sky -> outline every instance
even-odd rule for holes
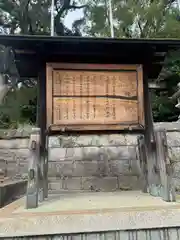
[[[72,24],[74,21],[75,20],[79,19],[83,17],[83,9],[78,9],[78,10],[71,12],[68,13],[64,20],[64,24],[69,28],[71,29],[72,25]]]

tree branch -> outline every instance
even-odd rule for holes
[[[87,7],[87,5],[76,6],[74,5],[69,5],[68,9],[66,10],[75,9],[81,9]]]
[[[140,21],[138,21],[138,26],[140,30],[140,37],[143,38],[144,36],[143,30],[141,26]]]
[[[65,27],[64,26],[61,22],[60,20],[64,12],[72,9],[81,9],[87,6],[88,5],[75,6],[77,5],[71,5],[70,2],[72,0],[64,0],[64,4],[63,5],[59,10],[55,18],[55,29],[57,34],[60,35],[64,35],[65,31]],[[56,9],[57,7],[57,0],[56,2]]]

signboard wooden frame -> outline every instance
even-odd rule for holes
[[[46,63],[46,85],[47,119],[47,129],[64,131],[67,130],[77,131],[82,130],[120,130],[143,129],[144,127],[143,72],[141,65],[136,65],[86,64]]]

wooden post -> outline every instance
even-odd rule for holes
[[[45,197],[48,197],[48,174],[49,164],[48,166],[49,160],[49,150],[48,152],[49,146],[49,137],[47,134],[46,141],[46,184],[45,193]]]
[[[39,172],[39,200],[41,203],[44,199],[44,159],[42,155],[41,148],[40,149],[40,157]]]
[[[40,153],[40,129],[38,128],[34,128],[33,130],[32,128],[32,133],[30,137],[29,147],[30,151],[29,165],[28,172],[28,183],[27,188],[26,203],[26,207],[27,209],[32,208],[36,208],[38,205],[38,199],[39,181],[39,171]]]
[[[149,192],[148,191],[148,183],[147,166],[147,150],[146,148],[144,136],[142,136],[142,135],[138,137],[138,149],[139,157],[138,155],[141,170],[142,186],[142,191],[145,193]]]
[[[157,157],[157,163],[160,175],[161,185],[161,195],[164,201],[169,201],[167,202],[176,201],[175,191],[175,187],[173,186],[172,179],[172,174],[173,172],[169,157],[168,156],[168,148],[167,143],[166,130],[164,129],[157,129],[155,132],[156,145]]]
[[[160,195],[159,182],[160,184],[159,176],[157,172],[156,165],[156,149],[154,133],[153,120],[151,102],[151,94],[148,88],[148,78],[146,78],[145,71],[144,69],[144,98],[145,126],[145,143],[147,151],[147,162],[148,182],[148,191],[151,195],[155,196],[159,196]]]
[[[46,140],[45,144],[44,159],[44,171],[43,169],[44,173],[44,180],[43,184],[44,194],[44,198],[48,198],[48,134],[46,134],[45,139]]]
[[[48,196],[47,189],[47,180],[48,182],[47,175],[47,163],[46,140],[46,65],[43,59],[42,60],[39,74],[38,85],[38,103],[39,107],[38,118],[38,125],[40,129],[40,148],[41,170],[41,174],[40,183],[41,189],[39,197],[39,200],[42,201]]]

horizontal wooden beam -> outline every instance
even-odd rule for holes
[[[168,53],[166,52],[156,52],[155,51],[154,56],[161,56],[159,57],[164,56]]]
[[[166,89],[166,83],[162,82],[158,83],[154,82],[149,82],[148,85],[149,89]]]
[[[20,49],[16,49],[14,50],[16,54],[29,54],[27,55],[32,54],[36,54],[36,52],[35,51],[31,51],[26,49],[22,50]]]

